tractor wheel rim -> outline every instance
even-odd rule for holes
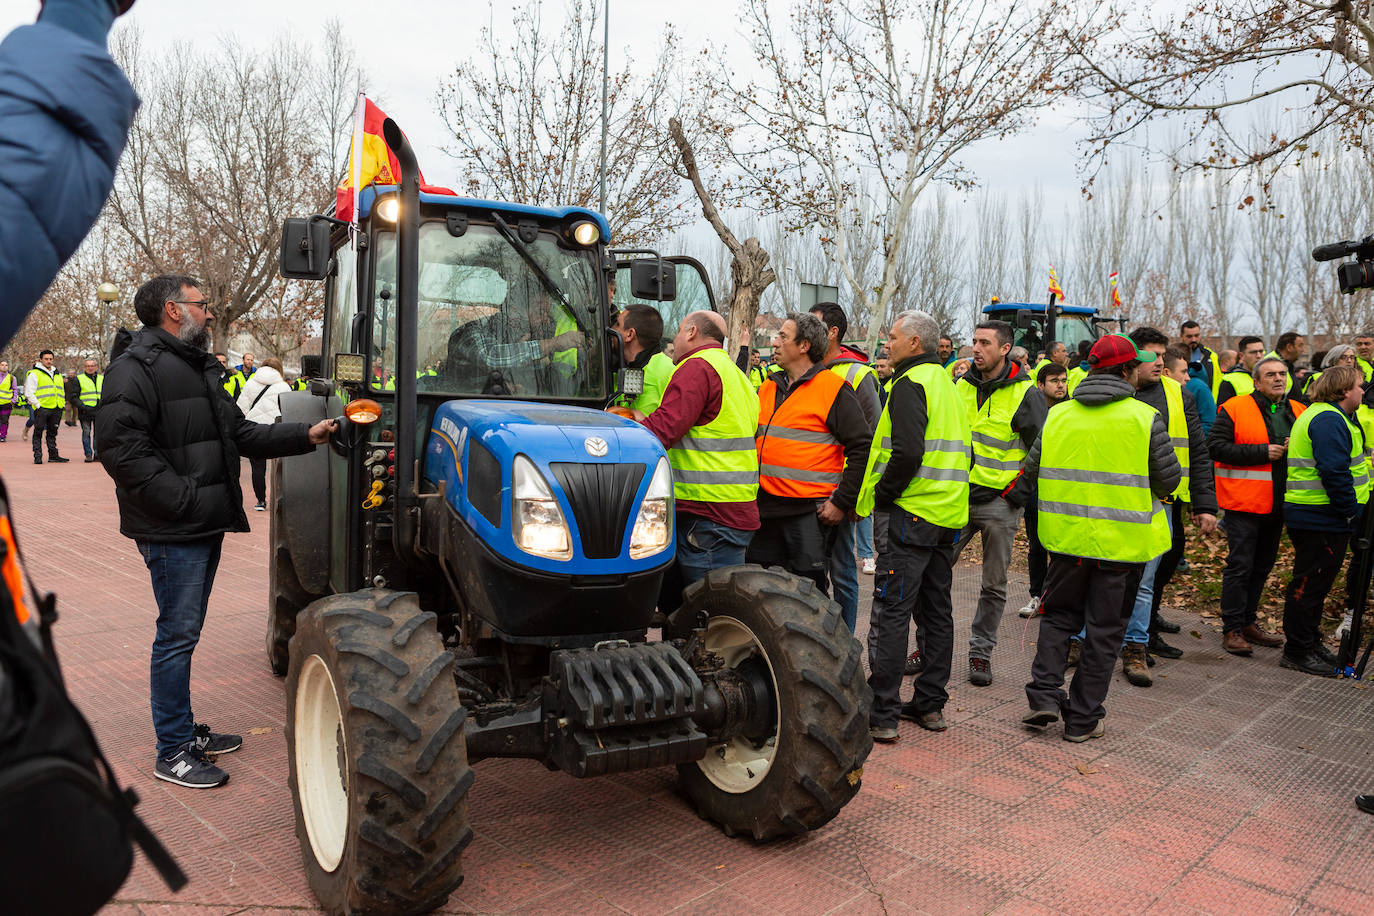
[[[756,657],[762,660],[767,669],[774,700],[773,734],[759,747],[743,736],[736,736],[709,748],[698,765],[708,780],[721,790],[733,794],[742,794],[757,788],[768,774],[778,750],[781,715],[776,676],[772,663],[758,638],[743,622],[729,616],[713,616],[708,621],[705,639],[705,648],[721,657],[727,667],[735,668],[747,660]]]
[[[297,687],[294,728],[295,758],[299,798],[306,830],[316,862],[327,872],[334,872],[341,862],[348,831],[348,780],[347,757],[341,712],[336,690],[327,666],[319,655],[311,655],[303,664]]]

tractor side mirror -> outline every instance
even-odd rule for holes
[[[322,280],[328,275],[330,258],[329,241],[331,226],[325,219],[301,218],[288,218],[283,223],[280,263],[280,274],[287,279]]]
[[[1037,323],[1035,313],[1027,309],[1021,309],[1016,311],[1015,320],[1015,326],[1019,329],[1029,329],[1035,327]]]
[[[631,263],[631,296],[637,299],[662,302],[673,301],[676,297],[676,276],[675,265],[669,262],[656,259],[640,259]]]
[[[318,378],[323,378],[322,363],[322,354],[305,354],[301,356],[301,376],[307,379]]]

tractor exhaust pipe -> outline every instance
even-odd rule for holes
[[[384,139],[396,156],[400,170],[399,211],[396,224],[397,240],[397,348],[395,471],[395,501],[393,533],[393,548],[398,558],[408,565],[414,561],[419,505],[415,477],[419,432],[416,428],[417,406],[416,370],[418,338],[417,321],[418,301],[419,167],[413,148],[395,121],[388,117],[383,126]]]

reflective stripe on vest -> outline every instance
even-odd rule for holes
[[[1173,499],[1184,502],[1190,501],[1190,483],[1189,470],[1190,464],[1189,433],[1182,395],[1182,386],[1175,380],[1167,376],[1162,376],[1160,380],[1165,390],[1167,414],[1166,418],[1168,431],[1175,454],[1183,471],[1180,483],[1171,495]]]
[[[692,427],[678,442],[668,449],[668,459],[673,472],[675,498],[705,502],[745,502],[754,500],[757,494],[759,470],[754,435],[758,420],[757,397],[746,377],[720,347],[708,347],[691,354],[678,363],[673,372],[692,359],[703,359],[719,377],[722,383],[722,403],[717,416],[706,424]]]
[[[844,467],[843,445],[831,434],[826,422],[836,397],[845,385],[844,381],[831,372],[818,372],[792,389],[780,406],[775,405],[779,387],[774,377],[770,377],[759,390],[759,412],[756,439],[760,470],[759,485],[763,491],[782,497],[821,499],[828,497],[839,483]]]
[[[947,371],[935,362],[915,364],[901,376],[922,388],[925,394],[927,414],[923,456],[915,474],[895,501],[896,505],[915,517],[944,528],[962,528],[968,520],[968,484],[972,447],[967,415]],[[856,511],[861,517],[871,514],[875,504],[875,492],[892,452],[890,411],[895,397],[889,396],[876,426]]]
[[[1254,381],[1250,372],[1243,370],[1229,370],[1225,375],[1225,380],[1230,382],[1237,398],[1254,392]]]
[[[973,465],[970,471],[970,484],[1001,490],[1010,485],[1024,465],[1027,449],[1022,439],[1011,429],[1011,422],[1026,397],[1035,387],[1028,377],[994,389],[980,407],[978,403],[978,388],[967,375],[956,385],[970,421]]]
[[[856,392],[865,377],[872,375],[877,380],[876,372],[870,367],[863,363],[846,359],[827,366],[830,371],[846,381]]]
[[[1370,490],[1369,464],[1365,456],[1363,432],[1338,408],[1329,403],[1320,402],[1309,407],[1295,423],[1291,432],[1287,463],[1288,472],[1284,502],[1299,505],[1330,505],[1330,500],[1317,470],[1310,434],[1310,425],[1319,415],[1335,412],[1346,422],[1351,439],[1349,467],[1358,502],[1365,503]]]
[[[1149,462],[1151,430],[1156,412],[1146,404],[1131,397],[1093,406],[1068,400],[1049,412],[1042,436],[1038,487],[1039,537],[1047,550],[1072,556],[1123,562],[1147,562],[1168,550],[1171,540],[1166,512],[1149,488]]]
[[[78,380],[80,387],[80,401],[83,406],[90,408],[98,405],[103,388],[103,375],[97,374],[94,379],[83,372],[78,375]]]
[[[1214,476],[1219,506],[1223,509],[1268,515],[1274,510],[1272,465],[1267,459],[1264,463],[1246,466],[1229,464],[1218,461],[1214,463]],[[1240,445],[1269,445],[1270,440],[1260,407],[1251,396],[1230,398],[1219,408],[1232,418],[1234,429],[1234,443]],[[1288,401],[1296,416],[1300,416],[1306,406],[1294,401]]]
[[[65,407],[63,380],[55,370],[51,372],[40,367],[36,367],[29,372],[30,377],[37,376],[37,381],[35,395],[39,402],[39,407],[51,409]]]

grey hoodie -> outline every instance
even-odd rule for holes
[[[1148,465],[1151,491],[1156,498],[1163,499],[1170,495],[1182,480],[1182,470],[1177,458],[1163,417],[1157,412],[1151,425],[1150,453]],[[1132,397],[1136,394],[1134,387],[1120,376],[1105,375],[1090,375],[1079,382],[1075,389],[1073,398],[1087,406],[1099,406]],[[1013,505],[1024,506],[1033,498],[1041,456],[1042,436],[1032,447],[1025,463],[1024,472],[1007,498]],[[1096,434],[1111,436],[1114,432],[1109,428],[1104,428]]]

